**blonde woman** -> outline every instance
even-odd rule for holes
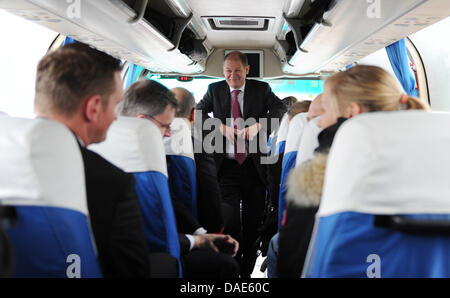
[[[324,111],[317,125],[325,129],[318,135],[319,146],[315,151],[314,158],[305,162],[291,172],[288,182],[288,207],[285,225],[280,229],[277,272],[279,277],[300,277],[313,226],[315,213],[317,212],[320,201],[325,170],[328,153],[333,141],[335,134],[342,123],[349,118],[368,112],[406,110],[412,109],[425,110],[429,109],[428,105],[415,98],[405,94],[397,79],[379,67],[359,65],[346,71],[335,74],[326,81],[322,98],[322,106]]]

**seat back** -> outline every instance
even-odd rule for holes
[[[288,176],[291,170],[295,167],[297,155],[305,126],[307,123],[307,113],[301,113],[293,117],[289,125],[288,132],[286,139],[286,145],[282,165],[280,185],[278,213],[278,231],[281,227],[281,222],[283,217],[283,213],[286,207],[286,200],[287,186],[286,184]]]
[[[172,198],[181,202],[185,205],[194,217],[198,219],[196,174],[191,130],[187,121],[182,118],[175,118],[171,125],[171,129],[172,133],[170,137],[164,139],[164,143],[169,181],[169,187],[171,192]]]
[[[313,158],[315,149],[319,146],[318,136],[323,129],[317,126],[320,117],[317,117],[307,122],[305,126],[304,131],[302,135],[298,152],[297,151],[296,166],[297,166],[304,162]]]
[[[274,147],[276,143],[277,136],[278,130],[273,130],[275,131],[272,131],[270,135],[269,134],[267,149],[267,154],[270,155],[274,152]]]
[[[119,117],[111,126],[104,142],[90,146],[89,149],[93,150],[118,167],[125,171],[134,175],[136,182],[136,191],[144,218],[143,228],[150,252],[167,252],[179,260],[180,250],[174,213],[169,190],[167,170],[164,148],[160,131],[150,120],[126,117]]]
[[[14,277],[101,277],[88,217],[84,170],[80,149],[75,137],[64,125],[50,120],[42,119],[21,119],[1,115],[0,120],[0,152],[0,199],[0,203],[15,210],[16,219],[13,225],[7,229],[15,254]]]
[[[346,121],[338,131],[329,154],[321,204],[319,209],[304,271],[304,276],[311,277],[450,277],[450,233],[450,184],[447,179],[450,175],[450,131],[445,128],[450,126],[450,113],[431,113],[420,111],[366,113]]]
[[[277,155],[284,154],[285,150],[287,134],[288,134],[288,117],[287,112],[283,117],[281,121],[280,126],[276,134],[273,138],[272,142],[276,143],[275,144],[275,150],[274,154]]]
[[[281,132],[279,131],[285,131],[284,135],[286,136],[287,131],[286,120],[285,122],[284,120],[285,124],[282,124],[284,119],[287,118],[287,114],[285,113],[281,120],[281,121],[277,127],[274,127],[269,136],[267,145],[268,149],[267,154],[270,155],[275,154],[276,152],[276,147],[279,133]],[[282,125],[284,127],[281,129]]]

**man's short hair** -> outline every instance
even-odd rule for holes
[[[102,104],[106,107],[109,96],[113,93],[115,88],[114,79],[115,72],[120,71],[122,69],[120,60],[114,58],[83,43],[76,42],[76,43],[66,45],[48,54],[42,58],[38,64],[35,89],[35,106],[38,111],[44,114],[49,111],[67,115],[74,113],[85,99],[94,95],[102,95]]]
[[[163,85],[153,80],[142,80],[134,83],[126,90],[123,101],[118,105],[118,113],[123,116],[135,117],[141,114],[149,116],[156,116],[163,113],[168,105],[176,109],[178,104],[173,93]]]
[[[248,66],[248,60],[247,55],[239,51],[232,51],[225,56],[224,61],[229,60],[237,60],[241,62],[244,67]]]
[[[178,96],[175,96],[176,100],[177,98],[178,106],[175,116],[179,118],[189,118],[193,109],[195,108],[196,104],[193,94],[186,89],[184,88],[178,87],[172,89],[172,92],[177,92]]]
[[[298,103],[298,99],[296,97],[292,96],[289,96],[284,98],[283,97],[282,101],[287,107],[288,109],[292,107],[297,101]]]

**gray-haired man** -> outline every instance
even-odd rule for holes
[[[190,234],[185,234],[179,233],[179,236],[184,277],[217,277],[221,278],[238,277],[239,273],[239,268],[237,263],[230,255],[234,256],[237,252],[239,243],[228,235],[210,234],[205,233],[203,234],[192,235],[197,231],[191,228]],[[135,83],[126,90],[123,101],[119,107],[119,111],[122,116],[136,117],[150,120],[159,128],[163,137],[169,137],[171,134],[170,126],[174,118],[178,103],[172,92],[164,86],[155,81],[149,80],[143,80]],[[178,228],[177,229],[187,231],[183,224],[193,220],[182,206],[172,199]],[[224,247],[227,254],[219,253]]]

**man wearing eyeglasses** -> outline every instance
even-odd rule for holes
[[[172,105],[168,105],[162,114],[159,114],[155,116],[149,115],[145,115],[143,114],[138,116],[138,118],[150,118],[156,125],[160,130],[163,137],[170,137],[171,135],[171,121],[174,117],[175,111],[174,113],[175,109]]]
[[[200,226],[193,217],[176,200],[172,200],[178,229],[182,228],[187,234],[178,233],[180,243],[181,253],[181,258],[183,265],[183,277],[201,277],[234,278],[239,277],[239,266],[236,261],[231,257],[237,253],[238,247],[238,243],[231,236],[214,234],[199,233],[194,226]],[[120,115],[125,116],[141,118],[150,120],[160,129],[162,137],[171,137],[171,130],[170,126],[174,118],[178,103],[173,93],[164,86],[155,81],[149,80],[143,80],[135,83],[128,88],[125,93],[124,98],[118,108]],[[193,227],[189,230],[187,226]]]
[[[128,88],[125,96],[126,100],[123,101],[118,108],[121,115],[149,119],[159,128],[163,137],[171,137],[171,130],[170,126],[175,116],[177,102],[175,98],[166,96],[165,91],[167,88],[154,81],[148,80],[146,81],[138,81]]]

